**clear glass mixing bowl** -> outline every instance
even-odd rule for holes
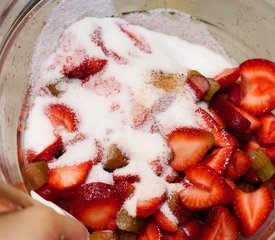
[[[20,130],[22,126],[19,120],[25,115],[21,110],[22,102],[27,91],[30,72],[31,58],[34,51],[35,43],[50,14],[60,1],[56,0],[0,0],[0,7],[0,179],[13,184],[24,183],[20,168],[20,153],[18,149]],[[186,12],[196,19],[205,23],[210,31],[224,47],[230,56],[239,62],[245,59],[256,57],[266,58],[275,61],[275,50],[274,46],[275,32],[275,0],[269,0],[210,0],[206,1],[192,0],[114,0],[114,7],[119,14],[158,8],[169,8]],[[100,17],[109,16],[109,12],[101,9],[86,8],[87,0],[77,0],[79,8],[66,8],[58,22],[56,31],[62,29],[66,24],[86,15],[91,15]],[[275,226],[274,209],[269,220],[254,239],[274,239]],[[110,4],[111,0],[101,0],[102,6]],[[66,1],[69,2],[76,2],[76,0]],[[92,0],[99,2],[100,0]]]

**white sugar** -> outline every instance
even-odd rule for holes
[[[86,182],[86,183],[97,182],[101,182],[109,184],[113,184],[114,183],[112,174],[104,170],[102,164],[100,163],[96,164],[98,165],[93,166],[87,177]]]
[[[70,166],[77,165],[81,163],[93,160],[97,157],[98,152],[94,141],[89,139],[84,139],[86,140],[79,141],[73,144],[67,145],[64,154],[63,154],[57,159],[49,163],[49,168],[53,168],[65,166]]]
[[[174,214],[172,212],[167,202],[166,202],[160,207],[160,211],[173,223],[178,224],[178,221]]]
[[[44,106],[48,106],[46,105],[49,104],[49,99],[45,98],[37,97],[32,107],[28,118],[27,127],[24,138],[24,148],[33,150],[37,153],[39,153],[48,146],[52,143],[54,142],[55,138],[52,125],[51,124],[48,118],[45,116],[44,111]]]

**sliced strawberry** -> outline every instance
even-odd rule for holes
[[[194,217],[189,221],[185,223],[181,226],[182,229],[188,237],[189,240],[195,240],[199,239],[199,235],[198,235],[203,225],[203,223],[200,219],[199,217]]]
[[[210,86],[209,82],[208,82],[207,78],[202,75],[198,73],[199,74],[188,74],[186,81],[187,84],[194,90],[197,100],[200,100],[208,90]]]
[[[242,98],[240,104],[243,109],[253,114],[257,115],[269,112],[275,107],[275,93],[273,90],[275,87],[275,63],[268,60],[260,59],[251,59],[244,62],[240,65],[241,85]]]
[[[261,117],[260,120],[262,124],[262,126],[258,132],[257,137],[260,144],[265,147],[270,147],[275,146],[275,118],[272,112]]]
[[[157,176],[161,176],[164,170],[164,166],[162,164],[161,160],[157,159],[155,160],[154,160],[150,162],[151,168]]]
[[[154,217],[159,228],[167,232],[176,232],[178,230],[177,223],[170,220],[168,216],[162,211],[161,210],[157,210],[154,214]]]
[[[60,199],[60,198],[54,189],[50,187],[46,182],[44,185],[43,185],[39,188],[35,190],[35,192],[45,199],[49,201],[56,202]]]
[[[32,162],[39,161],[50,161],[57,157],[61,155],[64,150],[63,145],[62,139],[61,136],[58,136],[52,144],[51,144],[47,147],[41,152],[37,155],[35,157],[32,161]]]
[[[117,183],[124,181],[131,183],[139,182],[140,181],[140,177],[137,175],[133,175],[129,174],[125,175],[118,175],[114,174],[113,177],[114,181]]]
[[[272,162],[275,167],[275,146],[273,147],[271,147],[263,149],[268,158],[272,161]]]
[[[260,120],[255,116],[240,108],[235,106],[235,110],[236,110],[251,123],[250,128],[251,131],[256,131],[260,128],[262,124]]]
[[[237,67],[233,68],[229,68],[225,69],[220,73],[218,75],[214,76],[214,78],[220,85],[220,90],[223,90],[227,88],[233,84],[237,81],[240,75],[239,68]]]
[[[132,115],[133,117],[132,124],[134,128],[140,127],[142,125],[151,117],[152,113],[152,109],[148,108],[147,109],[144,105],[137,103],[132,105]]]
[[[236,149],[238,144],[236,139],[230,134],[214,120],[214,119],[208,112],[201,108],[197,108],[196,112],[202,119],[205,124],[200,125],[202,126],[200,127],[204,128],[210,131],[213,135],[215,139],[215,143],[214,144],[215,146],[224,147],[228,146],[232,148],[234,150]],[[208,126],[205,128],[205,125]]]
[[[177,219],[180,224],[186,223],[187,222],[191,220],[194,214],[193,213],[193,212],[186,208],[182,206],[181,200],[180,199],[178,193],[173,193],[168,200],[168,204],[169,208],[173,214]]]
[[[251,192],[244,192],[238,189],[235,189],[234,199],[233,204],[233,209],[237,219],[239,223],[240,229],[241,234],[245,237],[249,237],[253,235],[262,225],[265,222],[273,208],[274,204],[272,195],[269,190],[266,186],[262,186],[255,191]]]
[[[119,27],[122,32],[125,33],[134,44],[134,46],[141,50],[142,51],[146,53],[151,53],[151,48],[149,44],[148,44],[143,36],[139,35],[138,35],[132,31],[130,29],[128,25],[119,24]]]
[[[174,157],[171,163],[171,165],[175,170],[184,171],[190,166],[200,161],[209,149],[213,146],[214,142],[213,135],[209,132],[201,129],[191,128],[180,128],[182,129],[177,129],[170,134],[167,138],[168,143],[174,153]]]
[[[152,222],[149,222],[144,232],[142,233],[138,236],[138,240],[162,240],[162,234],[159,228],[155,222],[154,221],[150,221]]]
[[[145,200],[138,200],[136,208],[136,215],[139,217],[147,217],[150,215],[151,215],[157,211],[161,205],[165,200],[166,198],[166,194],[163,194],[163,195],[159,197],[155,197],[151,199]]]
[[[173,233],[163,233],[163,237],[162,240],[190,240],[189,238],[182,229],[178,229],[177,232]]]
[[[92,166],[92,161],[88,161],[77,165],[60,167],[56,168],[50,170],[48,176],[48,185],[53,188],[56,189],[60,190],[64,190],[76,187],[84,182]]]
[[[234,105],[221,96],[218,96],[211,100],[211,108],[219,115],[226,125],[229,128],[239,132],[244,133],[249,129],[251,124],[248,119],[245,118],[240,112],[236,111],[236,109]]]
[[[209,215],[200,232],[199,233],[199,239],[202,240],[213,240],[217,239],[222,240],[237,240],[238,234],[239,233],[238,228],[238,224],[236,220],[230,213],[228,209],[222,206],[217,206],[213,208],[210,211]]]
[[[220,204],[224,204],[228,203],[232,201],[232,189],[221,176],[220,174],[210,167],[203,165],[198,164],[191,167],[186,170],[186,176],[183,182],[185,188],[179,192],[179,196],[183,205],[189,209],[196,210],[203,209]]]
[[[116,230],[116,221],[115,223],[116,216],[121,207],[121,203],[115,199],[107,198],[105,199],[94,199],[90,201],[83,201],[77,202],[77,201],[73,203],[71,209],[71,213],[78,219],[87,227],[93,231],[106,230]]]
[[[64,66],[63,73],[69,78],[75,78],[84,79],[99,72],[104,68],[107,63],[107,60],[105,59],[94,58],[96,57],[92,58],[87,58],[80,63],[79,65],[75,66]]]
[[[111,57],[112,58],[119,63],[125,63],[128,61],[117,54],[117,53],[109,49],[107,49],[103,41],[102,36],[102,30],[103,29],[99,28],[95,30],[94,33],[91,37],[92,41],[98,45],[96,46],[99,46],[107,57]]]
[[[235,83],[233,84],[228,88],[227,93],[228,101],[229,101],[235,105],[235,106],[239,106],[240,105],[241,97],[241,88],[239,83]]]
[[[218,172],[222,174],[223,174],[227,166],[231,159],[231,157],[234,152],[234,151],[230,146],[226,146],[226,147],[214,149],[212,153],[207,156],[206,157],[203,161],[203,165],[204,164],[212,168]]]
[[[250,168],[249,168],[247,172],[242,176],[242,180],[249,183],[255,184],[260,183],[262,182],[258,175]]]
[[[63,104],[51,104],[46,108],[45,113],[50,120],[53,127],[57,128],[62,127],[66,129],[67,131],[72,132],[76,131],[78,127],[78,121],[74,112],[68,107]]]
[[[249,168],[251,164],[251,161],[249,157],[246,153],[241,150],[238,149],[233,155],[226,169],[225,175],[226,177],[231,179],[232,180],[236,180],[242,176]]]

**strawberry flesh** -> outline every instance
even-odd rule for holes
[[[239,223],[240,229],[241,234],[245,237],[249,237],[253,235],[262,225],[268,217],[274,206],[273,198],[271,193],[266,186],[262,186],[253,192],[244,192],[238,189],[235,189],[234,199],[233,204],[233,210],[236,217]]]
[[[208,208],[220,204],[226,204],[232,201],[232,197],[233,193],[231,188],[221,176],[220,174],[210,167],[204,165],[200,165],[198,164],[191,167],[186,170],[186,176],[183,181],[184,189],[179,192],[179,196],[184,207],[192,210],[196,210]]]
[[[229,68],[225,69],[220,73],[218,75],[214,76],[214,79],[219,83],[220,87],[220,91],[225,89],[227,88],[237,81],[240,75],[239,68],[237,67],[235,68]]]
[[[245,118],[242,114],[237,111],[236,110],[233,104],[232,104],[223,97],[221,96],[217,96],[217,97],[213,99],[211,103],[211,107],[221,118],[224,121],[228,128],[232,129],[239,132],[244,133],[249,129],[251,124],[249,120]]]
[[[202,228],[200,232],[199,231],[200,240],[216,240],[214,239],[225,240],[229,239],[232,240],[236,240],[238,236],[239,231],[238,230],[238,224],[235,218],[232,216],[227,208],[222,206],[217,206],[211,209],[207,219]]]
[[[228,101],[229,101],[236,106],[239,106],[240,105],[241,97],[241,88],[239,83],[235,83],[233,84],[229,87],[227,91]]]
[[[54,159],[54,158],[58,158],[62,153],[64,151],[62,139],[59,135],[52,144],[51,144],[47,147],[41,152],[32,159],[32,162],[39,161],[50,161]]]
[[[175,170],[184,171],[190,166],[200,161],[209,149],[213,146],[214,142],[213,135],[209,132],[201,129],[193,128],[180,128],[182,129],[177,129],[170,134],[167,139],[169,145],[174,153],[174,157],[171,163],[171,165]]]
[[[226,169],[226,171],[225,176],[230,179],[232,180],[236,180],[242,176],[249,168],[251,164],[251,161],[248,155],[243,151],[238,149],[234,154],[231,159]]]
[[[69,132],[73,132],[77,130],[78,126],[78,121],[74,112],[68,107],[62,104],[49,104],[45,111],[46,115],[49,119],[54,128],[58,128],[62,127],[68,131]]]
[[[243,109],[253,114],[257,115],[269,112],[275,108],[275,91],[274,93],[275,85],[275,66],[274,62],[268,60],[260,59],[251,59],[244,62],[240,65],[241,85],[241,89],[242,97],[240,105]]]
[[[49,186],[55,189],[60,190],[64,190],[76,187],[84,182],[92,166],[92,161],[88,161],[77,165],[69,166],[65,166],[51,169],[49,172],[47,181]]]
[[[146,200],[138,200],[136,208],[136,215],[139,217],[147,217],[151,215],[156,212],[165,200],[166,198],[166,194],[161,195],[163,196],[153,198]]]
[[[275,146],[275,118],[272,112],[261,117],[260,120],[262,124],[262,126],[258,132],[257,135],[258,140],[260,144],[261,145],[265,147],[271,147]]]
[[[69,78],[78,78],[83,80],[84,79],[101,71],[107,63],[107,60],[105,59],[93,58],[86,58],[86,59],[82,61],[79,65],[75,66],[64,66],[64,68],[63,70],[65,75]]]

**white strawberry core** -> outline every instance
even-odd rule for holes
[[[179,185],[166,182],[164,178],[173,171],[168,162],[171,153],[165,138],[166,134],[179,127],[197,127],[201,120],[196,116],[195,111],[198,107],[194,92],[184,84],[173,92],[167,92],[150,84],[151,71],[157,71],[186,75],[187,70],[194,69],[209,77],[215,75],[225,68],[231,67],[231,63],[224,57],[209,50],[203,46],[195,45],[175,37],[148,30],[139,26],[129,25],[124,20],[112,18],[99,19],[88,17],[75,23],[66,29],[60,38],[58,48],[47,58],[43,60],[39,74],[42,86],[55,82],[64,77],[62,72],[63,66],[70,62],[78,64],[83,60],[83,56],[102,58],[108,61],[103,70],[90,77],[90,81],[84,85],[80,80],[70,80],[59,85],[64,92],[59,98],[43,94],[37,95],[34,99],[27,123],[27,128],[24,138],[24,147],[39,152],[55,140],[54,130],[44,111],[48,104],[53,102],[66,104],[76,113],[79,123],[78,130],[72,134],[60,129],[59,133],[66,145],[66,151],[61,157],[49,163],[49,167],[53,168],[66,165],[75,165],[95,158],[99,152],[95,143],[99,143],[103,150],[103,158],[100,163],[92,167],[86,182],[98,182],[113,183],[113,175],[126,175],[131,174],[140,176],[140,182],[135,183],[135,191],[132,197],[124,202],[124,208],[135,217],[137,201],[160,197],[165,191],[169,194],[177,189]],[[104,156],[104,151],[112,144],[117,144],[129,158],[129,164],[110,173],[103,170]],[[105,48],[114,52],[127,61],[122,63],[113,57],[105,55],[101,48],[91,41],[91,37],[96,29],[100,29],[102,33],[102,38]],[[119,29],[118,22],[141,39],[150,47],[150,53],[140,50],[129,37]],[[150,162],[158,159],[164,168],[162,173],[159,177],[153,171]],[[86,137],[77,143],[72,141],[77,134],[82,134]],[[95,87],[94,81],[105,84],[108,88],[104,95],[104,87]],[[150,115],[143,124],[144,110],[149,110]],[[140,126],[135,127],[133,121],[141,121]],[[163,206],[163,210],[170,216],[167,207]]]

